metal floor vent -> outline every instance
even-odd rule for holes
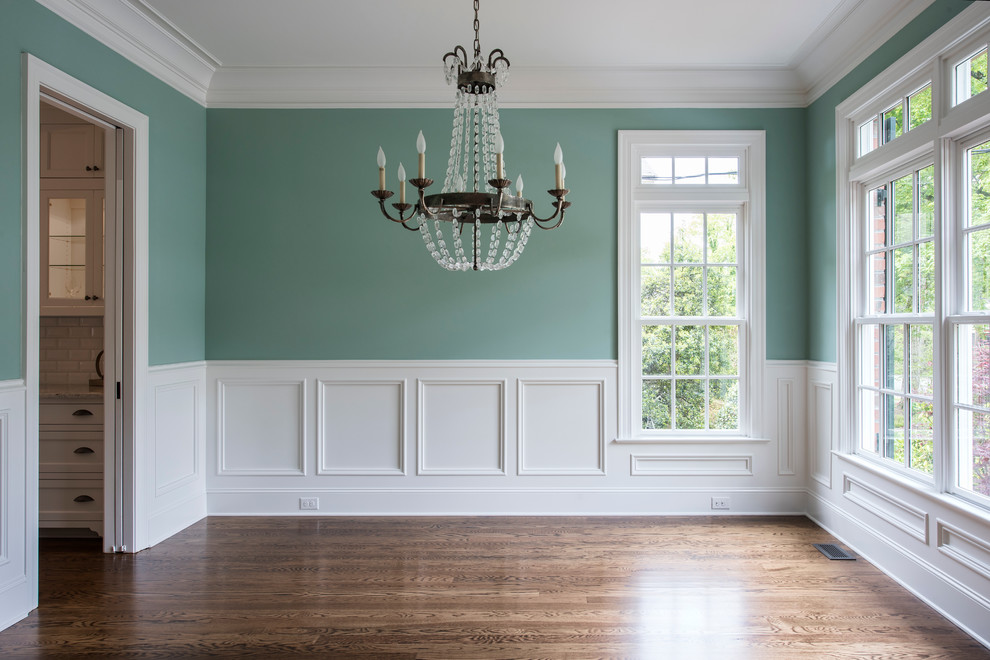
[[[857,558],[850,554],[845,550],[834,544],[826,543],[811,544],[830,560],[854,560]]]

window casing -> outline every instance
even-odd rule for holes
[[[746,439],[753,435],[761,385],[764,350],[763,274],[765,137],[763,131],[619,131],[619,441],[639,442],[692,439],[696,441]]]
[[[839,226],[840,424],[843,449],[917,481],[918,487],[944,493],[990,508],[990,94],[986,94],[986,46],[990,37],[990,8],[972,7],[839,106],[836,117]],[[927,80],[932,116],[891,139],[864,140],[868,117],[882,118],[893,99],[903,99],[905,110]]]

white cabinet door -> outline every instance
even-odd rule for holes
[[[41,126],[41,177],[52,178],[82,178],[103,177],[103,166],[104,137],[103,130],[89,124],[47,124]]]
[[[104,249],[104,194],[102,190],[44,190],[41,194],[41,315],[99,315],[103,313]]]

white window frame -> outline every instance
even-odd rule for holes
[[[990,323],[990,313],[964,313],[964,294],[960,186],[951,186],[961,175],[963,146],[990,133],[990,90],[954,104],[955,66],[990,40],[990,6],[975,2],[836,108],[836,156],[838,292],[838,324],[839,452],[859,457],[887,471],[909,478],[901,482],[990,508],[990,499],[958,488],[958,455],[954,420],[955,334],[957,326],[970,322]],[[859,258],[864,253],[863,194],[881,179],[892,179],[926,159],[934,163],[936,298],[934,321],[934,473],[932,477],[896,465],[860,448],[860,400],[857,394],[857,376],[861,368],[857,339],[857,317],[874,316],[866,312],[869,301],[863,283],[865,268]],[[864,117],[885,108],[891,98],[908,93],[925,77],[932,79],[932,120],[863,155],[858,155],[858,128]],[[911,315],[890,314],[889,323],[911,322]]]
[[[749,442],[762,433],[761,420],[765,358],[765,200],[766,152],[764,131],[618,131],[618,407],[618,442],[641,443],[688,442]],[[639,213],[652,209],[675,210],[700,208],[716,211],[730,209],[739,213],[737,229],[737,318],[741,319],[739,338],[740,351],[739,380],[739,427],[738,431],[696,430],[645,430],[641,428],[642,384],[642,345],[640,315],[640,252]],[[740,179],[738,184],[680,185],[672,184],[642,184],[640,165],[645,156],[739,156]]]

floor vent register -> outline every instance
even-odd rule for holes
[[[854,560],[857,558],[835,544],[826,543],[811,544],[830,560]]]

